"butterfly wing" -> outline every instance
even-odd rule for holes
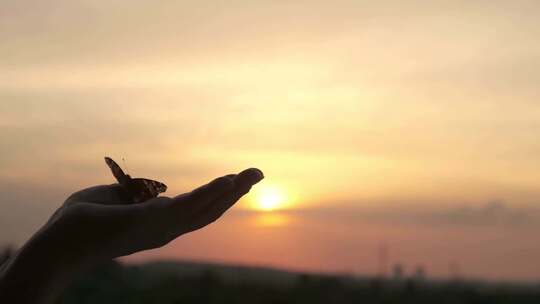
[[[127,187],[130,194],[132,195],[133,199],[136,203],[145,201],[149,199],[157,197],[161,193],[166,191],[167,187],[164,183],[148,179],[140,178],[135,178],[129,180]]]
[[[123,187],[129,194],[132,198],[135,203],[139,203],[158,196],[160,192],[161,193],[166,191],[167,187],[166,185],[160,182],[148,179],[140,178],[131,178],[129,175],[125,174],[118,164],[115,161],[108,157],[105,157],[105,161],[111,170],[114,176]]]
[[[122,185],[126,184],[129,179],[130,179],[128,175],[126,175],[117,163],[109,157],[105,157],[105,161],[108,166],[111,170],[113,175],[117,180]]]

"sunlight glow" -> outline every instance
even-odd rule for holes
[[[257,191],[255,195],[253,204],[253,208],[262,211],[272,211],[277,209],[281,209],[285,206],[286,198],[283,190],[276,186],[262,185]]]
[[[285,226],[289,224],[291,220],[291,218],[290,217],[283,214],[277,213],[265,213],[258,215],[253,219],[255,220],[254,224],[259,227],[276,227]]]

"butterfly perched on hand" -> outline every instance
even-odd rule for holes
[[[139,203],[158,196],[158,194],[166,191],[167,187],[166,185],[160,182],[148,179],[140,178],[131,178],[130,175],[124,173],[120,167],[115,161],[108,157],[105,157],[105,161],[111,170],[113,175],[117,179],[118,183],[122,186],[131,197],[135,203]]]

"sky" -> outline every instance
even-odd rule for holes
[[[374,274],[380,271],[379,248],[387,247],[389,264],[403,263],[408,274],[421,264],[432,277],[464,276],[489,279],[540,280],[540,242],[536,232],[540,227],[540,144],[536,138],[540,128],[540,5],[539,1],[207,1],[32,1],[6,0],[0,6],[0,243],[22,244],[72,192],[89,186],[114,182],[102,159],[104,155],[124,160],[130,175],[157,179],[169,185],[168,195],[185,192],[215,177],[254,166],[263,170],[267,178],[222,220],[208,228],[176,240],[164,248],[134,255],[125,260],[136,262],[154,259],[196,259],[272,266],[296,270]],[[272,211],[262,210],[261,203],[270,194],[279,196]]]

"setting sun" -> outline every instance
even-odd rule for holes
[[[279,187],[272,185],[261,185],[261,187],[255,191],[252,205],[254,209],[262,211],[272,211],[277,209],[281,209],[285,206],[286,202],[286,197],[283,190]]]

